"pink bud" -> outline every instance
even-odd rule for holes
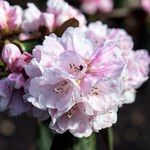
[[[22,20],[22,10],[20,6],[10,6],[8,2],[6,1],[0,0],[0,19],[1,17],[0,22],[0,32],[1,30],[8,31],[13,31],[20,27]]]
[[[19,56],[21,55],[21,53],[19,49],[16,45],[12,44],[6,44],[3,49],[2,52],[2,57],[5,62],[11,71],[15,70],[14,69],[14,63]]]

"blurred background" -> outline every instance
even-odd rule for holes
[[[113,126],[114,132],[114,138],[115,150],[125,150],[129,149],[138,150],[150,150],[150,89],[150,80],[148,80],[139,90],[138,88],[136,100],[133,104],[125,105],[119,110],[118,115],[118,122]],[[88,17],[88,22],[93,21],[100,20],[108,24],[109,27],[117,27],[125,29],[132,37],[134,41],[135,45],[134,49],[146,49],[150,50],[150,14],[143,9],[139,4],[140,4],[139,0],[114,0],[114,8],[110,13],[106,13],[99,11],[95,14],[91,16],[84,14]],[[0,113],[0,150],[36,150],[37,128],[37,123],[36,119],[31,118],[25,115],[15,118],[9,117],[7,113]],[[29,0],[31,1],[25,0],[7,0],[13,5],[15,4],[20,5],[24,8],[26,8],[26,2],[33,2],[42,10],[44,10],[46,6],[46,0]],[[78,0],[67,0],[70,4],[74,6],[79,8],[81,6],[81,2]],[[102,149],[100,141],[98,144],[98,149]]]

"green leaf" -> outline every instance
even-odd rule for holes
[[[52,143],[53,138],[53,134],[50,129],[41,122],[38,122],[38,129],[39,135],[37,143],[37,149],[40,150],[49,150]]]
[[[36,45],[40,44],[42,43],[38,40],[30,40],[32,41],[28,41],[22,42],[22,43],[24,50],[24,51],[31,52],[32,52],[32,51]]]
[[[42,43],[41,40],[32,40],[24,41],[14,40],[13,43],[17,45],[22,51],[25,51],[31,53],[35,46]]]

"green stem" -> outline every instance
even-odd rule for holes
[[[39,135],[37,142],[37,149],[40,150],[49,150],[51,146],[53,138],[53,134],[49,128],[47,127],[49,126],[43,125],[45,124],[39,121],[38,122],[38,137]]]
[[[108,128],[107,131],[108,142],[108,146],[109,150],[113,150],[114,149],[113,146],[114,148],[113,137],[113,131],[112,127],[110,128]]]
[[[113,127],[101,130],[101,133],[100,133],[102,136],[105,142],[105,144],[108,150],[114,150],[113,139],[113,128],[111,128]]]

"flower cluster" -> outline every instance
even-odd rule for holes
[[[42,45],[36,45],[31,54],[26,52],[22,52],[17,45],[10,43],[5,44],[2,50],[2,60],[9,75],[0,80],[0,111],[8,110],[11,115],[19,115],[23,113],[26,113],[39,119],[44,120],[51,117],[50,128],[57,133],[63,133],[68,131],[78,138],[90,136],[93,131],[97,132],[102,129],[112,126],[117,120],[117,110],[124,104],[132,103],[135,99],[136,89],[140,87],[148,78],[150,59],[148,52],[145,50],[134,51],[132,38],[122,29],[110,28],[98,21],[90,24],[86,27],[84,16],[75,9],[62,0],[49,0],[47,4],[47,12],[42,12],[33,4],[29,3],[27,8],[23,13],[22,23],[17,24],[13,29],[9,28],[12,26],[7,22],[7,28],[12,31],[19,27],[25,32],[29,33],[37,31],[44,26],[51,31],[53,31],[55,27],[62,25],[67,20],[74,17],[79,20],[80,26],[75,28],[73,27],[68,27],[60,37],[53,33],[45,37]],[[11,6],[6,2],[8,8],[4,7],[5,1],[0,1],[0,4],[6,9],[2,9],[6,14],[6,10],[15,9]],[[4,31],[6,26],[3,26],[0,31]],[[3,24],[3,20],[0,20],[0,24]],[[32,14],[36,12],[36,16]],[[4,16],[9,20],[8,16]]]
[[[19,6],[10,6],[8,2],[3,0],[0,0],[0,36],[3,34],[9,34],[13,32],[13,33],[17,31],[22,32],[27,34],[22,34],[21,33],[20,38],[21,40],[25,40],[31,37],[27,33],[38,31],[39,31],[40,28],[44,27],[50,32],[54,31],[57,27],[61,26],[67,20],[72,18],[76,18],[81,26],[86,24],[86,20],[83,14],[82,14],[76,9],[71,6],[63,0],[49,0],[47,3],[47,11],[45,12],[41,12],[33,3],[29,3],[27,4],[28,8],[24,10]]]
[[[27,113],[42,120],[47,119],[49,116],[47,112],[39,110],[31,105],[27,100],[23,98],[26,89],[24,87],[26,83],[27,85],[27,79],[26,74],[24,71],[24,66],[30,62],[32,58],[32,55],[26,52],[25,51],[22,55],[18,47],[15,45],[10,43],[5,45],[2,51],[2,58],[7,68],[5,69],[9,70],[9,74],[7,77],[0,80],[0,111],[3,111],[8,110],[10,114],[10,115],[15,116],[19,115],[23,113]]]
[[[10,6],[8,2],[6,1],[0,0],[0,34],[11,32],[12,32],[19,29],[22,21],[22,10],[20,6]]]
[[[25,70],[30,80],[30,84],[28,85],[27,100],[33,104],[36,107],[43,110],[48,110],[52,120],[49,127],[59,133],[63,133],[68,130],[75,136],[80,137],[87,137],[94,131],[98,131],[104,128],[110,127],[114,123],[117,121],[117,109],[125,103],[130,103],[134,101],[136,90],[142,83],[148,79],[150,58],[148,54],[145,50],[133,51],[133,43],[131,38],[124,30],[118,29],[110,29],[105,25],[100,22],[92,23],[87,27],[77,28],[68,28],[61,37],[57,37],[54,33],[46,37],[42,45],[36,46],[32,53],[33,57],[30,63],[25,66]]]
[[[94,14],[97,10],[103,12],[103,13],[107,13],[111,11],[112,11],[113,7],[113,0],[81,0],[82,2],[82,8],[86,13],[90,14]]]

